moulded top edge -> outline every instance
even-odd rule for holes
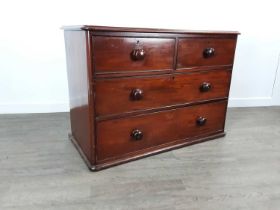
[[[187,30],[173,29],[169,29],[149,28],[140,28],[120,27],[103,26],[85,25],[73,25],[71,26],[63,26],[62,29],[65,30],[84,30],[91,31],[110,32],[129,32],[156,33],[178,33],[185,34],[183,33],[190,34],[229,34],[237,35],[241,34],[237,31],[218,31],[198,30]]]

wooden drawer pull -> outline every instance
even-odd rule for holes
[[[143,138],[143,134],[142,131],[141,131],[137,129],[136,129],[131,132],[131,136],[134,140],[138,140],[137,141],[142,139]]]
[[[204,58],[209,58],[215,55],[215,49],[213,48],[206,48],[205,50],[204,48],[203,54]]]
[[[137,41],[136,45],[132,52],[131,51],[131,56],[132,60],[136,61],[143,60],[145,56],[146,53],[142,46],[139,43],[139,41]]]
[[[212,86],[211,84],[207,82],[203,82],[200,86],[200,91],[203,92],[207,92],[211,90]]]
[[[198,126],[202,126],[206,124],[207,120],[207,118],[202,117],[198,117],[196,121],[196,122]]]
[[[144,95],[143,90],[136,88],[138,89],[134,89],[132,90],[130,95],[131,99],[137,101],[137,100],[141,100],[143,97],[143,93]]]

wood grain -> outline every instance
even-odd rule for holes
[[[137,151],[154,146],[155,146],[170,142],[174,142],[177,140],[186,139],[204,134],[222,131],[225,117],[226,101],[211,103],[184,108],[160,112],[128,118],[99,122],[97,125],[97,161],[106,159]],[[143,139],[139,140],[135,140],[131,137],[131,133],[134,129],[138,129],[143,132]],[[202,126],[197,125],[197,119],[201,116],[207,118],[207,123]]]
[[[235,48],[238,32],[207,32],[152,29],[119,28],[88,26],[65,28],[65,39],[70,101],[71,131],[70,138],[84,158],[90,169],[97,170],[172,149],[224,136],[224,124]],[[131,125],[143,125],[144,131],[137,129]],[[133,138],[138,143],[127,142],[127,138]],[[187,125],[179,124],[185,120],[189,123]],[[198,112],[202,116],[193,116]],[[147,138],[147,131],[151,136]]]
[[[97,73],[102,71],[109,72],[120,71],[155,70],[165,70],[172,69],[173,65],[173,59],[175,40],[173,39],[142,38],[111,37],[99,37],[93,36],[94,47],[95,67]],[[136,61],[131,58],[131,54],[135,47],[138,41],[140,45],[145,51],[145,56],[143,60]]]
[[[220,34],[224,35],[227,34],[232,35],[236,35],[241,34],[237,31],[221,31],[193,30],[172,29],[168,29],[150,28],[142,28],[122,27],[103,26],[85,25],[77,25],[75,26],[63,26],[62,29],[67,30],[88,30],[94,32],[98,31],[101,32],[132,32],[151,33],[173,33],[178,34],[182,33],[191,34],[210,34],[208,35],[215,34]]]
[[[236,43],[236,39],[222,39],[224,38],[219,39],[211,38],[206,36],[203,38],[185,38],[179,39],[178,49],[177,68],[180,69],[195,66],[201,66],[222,65],[232,65],[233,63],[235,49]],[[215,49],[215,53],[213,57],[205,58],[203,55],[203,53],[206,48],[211,48]]]
[[[91,83],[90,81],[92,77],[91,72],[91,68],[89,65],[88,51],[87,44],[88,46],[87,32],[81,31],[65,31],[65,46],[66,50],[68,81],[70,104],[70,110],[71,126],[72,134],[77,140],[78,145],[79,145],[88,159],[93,165],[92,157],[94,157],[93,142],[93,134],[94,130],[93,123],[93,114],[91,98],[90,92],[88,92]]]
[[[156,108],[179,104],[183,104],[205,100],[213,99],[226,98],[228,94],[231,76],[231,71],[225,70],[217,70],[215,71],[204,72],[189,74],[181,74],[161,76],[154,77],[132,78],[98,80],[96,83],[96,112],[97,116],[100,116],[114,114],[120,114],[124,112],[128,112],[146,109]],[[131,97],[131,92],[136,89],[141,89],[143,92],[143,97],[139,100],[134,100]],[[205,82],[211,83],[211,89],[206,92],[201,92],[200,86]]]

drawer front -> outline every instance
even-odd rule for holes
[[[199,66],[225,65],[231,65],[233,64],[235,48],[236,44],[236,39],[228,38],[229,39],[209,38],[187,38],[185,39],[179,39],[178,50],[177,69],[184,68]]]
[[[228,96],[231,75],[231,71],[227,70],[217,70],[215,71],[210,71],[201,73],[183,74],[169,75],[153,77],[139,78],[129,78],[105,80],[98,80],[96,83],[96,110],[97,116],[116,114],[146,109],[156,108],[173,105],[211,99],[224,98]]]
[[[97,153],[98,160],[103,160],[144,149],[149,148],[178,140],[186,139],[200,135],[214,133],[223,130],[227,102],[225,101],[200,105],[199,105],[176,109],[138,116],[120,119],[116,119],[108,121],[102,121],[97,124],[97,147],[98,155]]]
[[[96,72],[105,72],[128,71],[133,71],[156,70],[171,70],[173,67],[173,61],[175,45],[175,39],[165,38],[138,38],[116,37],[100,37],[96,36],[98,37],[93,37],[94,49],[94,58],[95,68]]]

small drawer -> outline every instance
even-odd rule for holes
[[[180,140],[187,140],[190,138],[202,135],[215,133],[218,132],[223,131],[227,101],[218,102],[181,108],[144,115],[99,122],[97,125],[97,157],[98,161],[102,161],[108,159],[135,152],[144,149]]]
[[[173,67],[173,61],[175,45],[175,39],[165,38],[139,38],[117,37],[105,37],[93,36],[94,54],[94,61],[95,70],[97,73],[125,71],[134,71],[157,70],[171,70]]]
[[[156,108],[180,104],[195,102],[205,100],[226,98],[228,95],[231,77],[231,70],[212,70],[214,71],[198,72],[187,74],[180,74],[148,77],[136,78],[109,79],[99,80],[96,81],[96,112],[97,116],[109,115],[148,109]]]
[[[178,46],[178,50],[177,69],[179,69],[200,66],[227,65],[231,65],[233,64],[235,48],[236,44],[236,39],[230,38],[183,38],[179,39]]]

